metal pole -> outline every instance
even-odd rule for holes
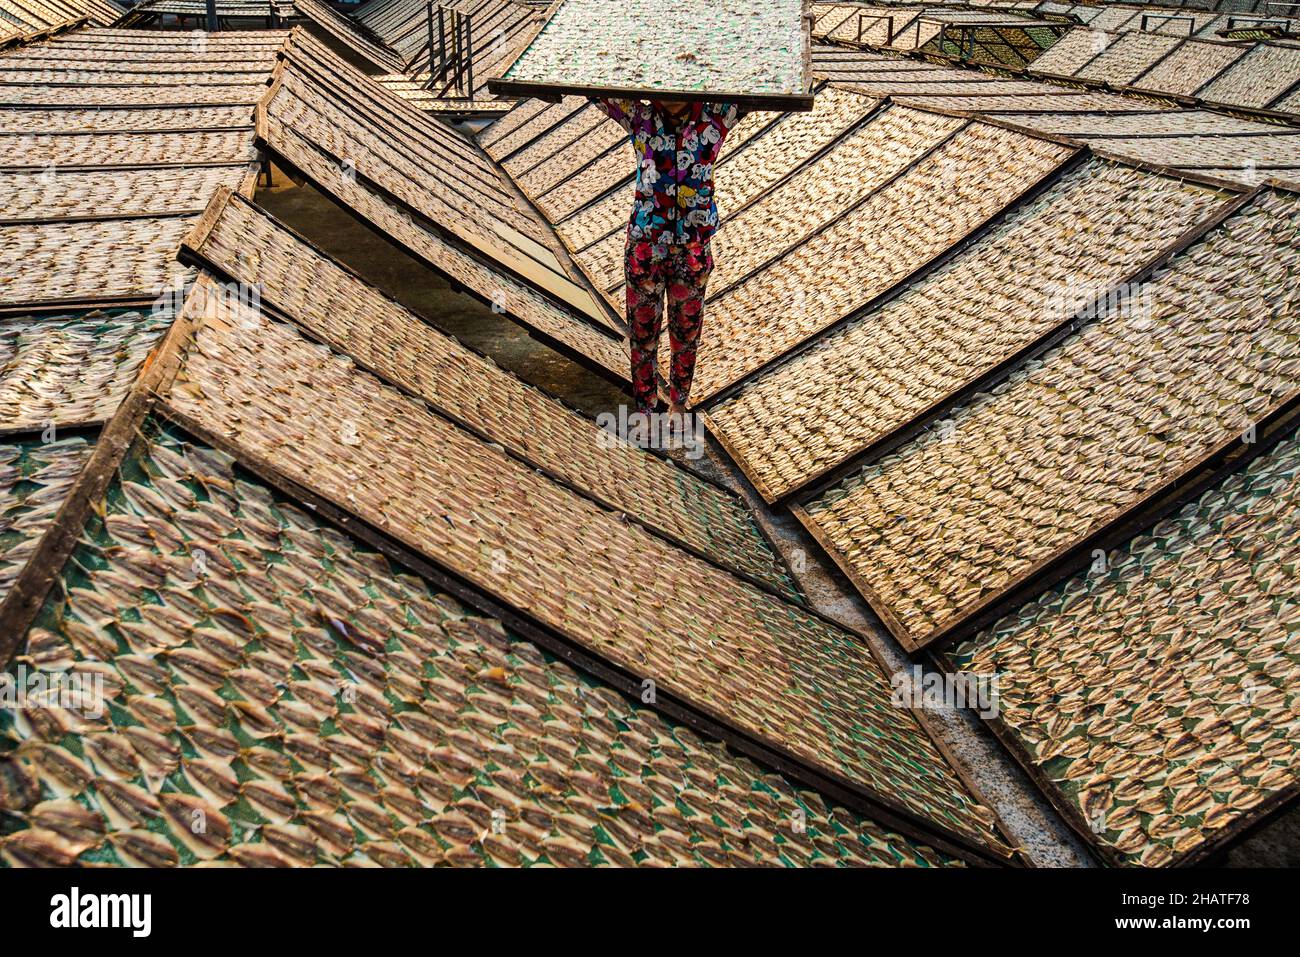
[[[444,8],[440,5],[438,9],[439,56],[439,80],[441,81],[445,76],[447,59],[447,50],[446,29],[444,13]]]
[[[208,32],[218,32],[218,24],[216,0],[206,0],[206,26]]]
[[[474,94],[473,75],[472,21],[472,14],[464,13],[466,41],[466,94],[471,100]]]
[[[457,10],[452,10],[451,17],[452,26],[451,33],[455,38],[455,64],[452,68],[451,78],[459,95],[464,96],[465,77],[464,70],[465,61],[464,14]]]
[[[426,86],[431,89],[434,84],[434,49],[433,26],[433,1],[429,0],[426,6],[428,46],[427,50],[428,54],[428,62],[429,78]]]

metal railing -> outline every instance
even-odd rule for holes
[[[1196,22],[1195,17],[1183,15],[1169,14],[1143,14],[1141,20],[1141,30],[1145,32],[1155,32],[1154,28],[1149,29],[1149,24],[1154,22],[1156,27],[1162,27],[1178,21],[1185,22],[1188,28],[1186,36],[1191,37],[1196,31]]]
[[[429,61],[429,78],[425,88],[435,91],[437,96],[473,98],[473,43],[471,14],[430,1],[426,7]]]

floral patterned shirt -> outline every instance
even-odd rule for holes
[[[660,244],[706,243],[718,227],[718,214],[713,195],[713,168],[725,137],[743,115],[735,104],[692,102],[678,125],[668,114],[651,103],[621,99],[601,99],[592,101],[628,131],[638,162],[634,204],[627,233],[630,241]]]

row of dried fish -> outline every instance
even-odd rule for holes
[[[587,166],[536,196],[537,207],[550,222],[557,223],[575,213],[593,198],[606,193],[622,181],[627,180],[628,189],[618,189],[610,200],[600,202],[574,216],[571,227],[557,229],[563,239],[576,249],[587,239],[595,239],[615,228],[624,220],[631,205],[631,179],[635,165],[635,157],[627,146],[625,137],[620,137],[620,142]]]
[[[93,449],[93,444],[80,437],[47,441],[37,439],[10,441],[0,445],[0,601],[5,596],[33,553],[39,540],[49,527]]]
[[[415,221],[405,210],[358,182],[327,155],[288,128],[270,122],[278,151],[322,189],[416,256],[523,325],[561,343],[612,372],[627,378],[629,362],[620,342],[572,316],[532,288],[516,280],[502,270],[491,269]]]
[[[514,103],[509,112],[496,120],[478,134],[478,141],[490,155],[495,157],[501,155],[495,148],[497,143],[545,111],[553,109],[555,105],[538,98],[528,98]],[[579,98],[573,97],[573,103],[578,102]]]
[[[1097,297],[1103,298],[1228,197],[1223,194],[1105,161],[1092,160],[1064,176],[1052,189],[1012,212],[964,252],[872,312],[819,340],[813,347],[768,372],[708,414],[769,500],[780,497],[848,458],[1016,353]]]
[[[49,317],[23,317],[0,320],[0,420],[8,427],[27,427],[41,429],[51,426],[77,425],[104,420],[111,414],[135,378],[136,372],[170,321],[170,314],[134,311],[96,312],[73,316]]]
[[[123,86],[100,86],[84,87],[52,85],[45,86],[12,84],[0,89],[0,98],[7,104],[38,108],[63,106],[119,108],[128,105],[149,108],[177,105],[192,106],[207,105],[247,105],[251,108],[266,91],[266,84],[213,84],[193,86],[180,83],[173,86],[128,87],[125,92]]]
[[[1300,79],[1300,48],[1261,43],[1238,60],[1223,74],[1196,93],[1205,101],[1252,107],[1266,107],[1280,95],[1289,91]]]
[[[4,261],[23,264],[23,268],[0,287],[0,305],[48,303],[64,300],[95,301],[111,297],[138,298],[154,296],[181,283],[191,271],[175,262],[175,253],[192,222],[193,217],[179,216],[70,223],[43,223],[32,225],[0,225],[0,256]]]
[[[611,121],[603,110],[593,104],[584,107],[525,147],[513,153],[501,162],[502,168],[519,184],[522,175],[543,164],[568,163],[571,154],[579,144],[585,146],[598,130],[603,128],[606,133],[621,132],[621,127]]]
[[[1294,197],[1270,191],[1179,256],[1159,279],[1098,310],[1099,316],[1041,358],[1020,366],[1007,381],[958,409],[931,432],[852,476],[810,504],[810,515],[836,549],[870,584],[914,641],[923,642],[934,629],[956,620],[1055,553],[1155,491],[1200,457],[1237,437],[1299,387],[1300,215]]]
[[[1034,61],[1030,68],[1031,72],[1061,76],[1070,76],[1118,41],[1122,35],[1095,29],[1071,29],[1051,47]]]
[[[734,92],[753,94],[804,94],[802,3],[797,0],[775,0],[757,6],[747,0],[716,0],[703,8],[678,2],[671,7],[630,8],[619,0],[565,0],[552,13],[540,33],[505,73],[505,78],[518,81],[575,84],[595,87]],[[595,37],[591,32],[596,24],[603,27]]]
[[[153,109],[114,108],[96,109],[32,109],[0,108],[0,133],[30,135],[34,129],[45,134],[56,134],[80,131],[93,131],[98,133],[161,130],[181,131],[199,129],[230,129],[252,126],[252,108],[243,106],[212,106],[208,107],[177,107]]]
[[[652,455],[618,441],[591,422],[447,337],[295,238],[242,199],[233,195],[205,238],[201,252],[221,273],[260,290],[261,297],[343,352],[429,402],[436,409],[479,430],[520,457],[559,476],[597,498],[700,550],[720,563],[753,574],[792,594],[793,588],[741,500]]]
[[[1300,782],[1296,759],[1296,708],[1300,677],[1300,605],[1296,604],[1294,567],[1300,558],[1300,447],[1294,434],[1170,518],[1159,522],[1063,585],[1051,589],[950,653],[955,667],[998,676],[1001,719],[1088,833],[1122,864],[1169,865],[1250,819],[1263,803]]]
[[[53,166],[22,173],[0,173],[0,221],[25,220],[51,220],[149,214],[162,215],[201,211],[213,193],[222,185],[236,190],[255,167],[247,163],[240,165],[187,168],[148,168],[89,170],[64,170]],[[4,137],[0,137],[0,149],[4,148]]]
[[[186,359],[169,401],[255,455],[273,457],[279,469],[491,593],[617,664],[763,738],[780,729],[778,746],[832,769],[940,824],[983,839],[991,822],[990,812],[974,801],[911,712],[892,706],[885,674],[853,636],[686,553],[580,497],[436,416],[288,328],[233,309],[224,321],[204,325]]]
[[[0,717],[13,750],[0,754],[0,810],[22,824],[0,843],[0,858],[10,865],[93,863],[157,866],[206,862],[252,866],[556,865],[942,865],[951,860],[832,805],[580,675],[490,620],[468,615],[459,605],[235,470],[226,456],[150,426],[109,493],[104,514],[83,540],[62,583],[66,600],[53,602],[32,631],[21,663],[48,676],[97,678],[104,693],[101,713],[36,704]]]
[[[1070,155],[1070,149],[990,125],[974,124],[962,129],[888,185],[760,272],[710,303],[709,319],[701,333],[695,391],[698,402],[861,307],[954,244],[1007,205]]]
[[[1103,50],[1074,75],[1084,79],[1103,81],[1115,85],[1128,85],[1182,42],[1180,38],[1137,32],[1124,34],[1120,39]]]
[[[627,146],[628,138],[621,126],[607,120],[603,124],[562,147],[556,156],[542,160],[529,170],[513,177],[516,183],[528,196],[540,197],[554,187],[567,185],[597,165],[609,163],[612,170],[612,160],[616,158],[622,161],[622,169],[625,174],[634,158]]]
[[[182,165],[198,162],[250,163],[257,159],[251,128],[247,130],[127,132],[108,131],[91,135],[24,132],[0,136],[0,144],[9,165],[38,167],[107,166],[132,166],[142,164]]]
[[[540,110],[522,109],[522,122],[506,124],[498,134],[492,126],[483,135],[481,142],[489,156],[500,162],[536,139],[563,125],[587,108],[587,98],[579,96],[565,96],[555,103],[548,105],[544,101],[538,100],[544,108]]]
[[[1232,63],[1246,52],[1246,48],[1222,43],[1199,41],[1187,41],[1178,48],[1133,81],[1136,87],[1186,96],[1190,96],[1227,68]]]

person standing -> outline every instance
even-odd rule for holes
[[[657,350],[666,306],[671,352],[668,411],[670,425],[683,426],[695,365],[697,343],[703,319],[705,290],[713,262],[709,241],[719,225],[712,172],[724,140],[744,113],[736,104],[675,101],[640,101],[604,98],[591,100],[628,132],[637,160],[635,197],[627,229],[625,252],[626,312],[630,336],[632,390],[637,411],[648,415],[657,408]]]

